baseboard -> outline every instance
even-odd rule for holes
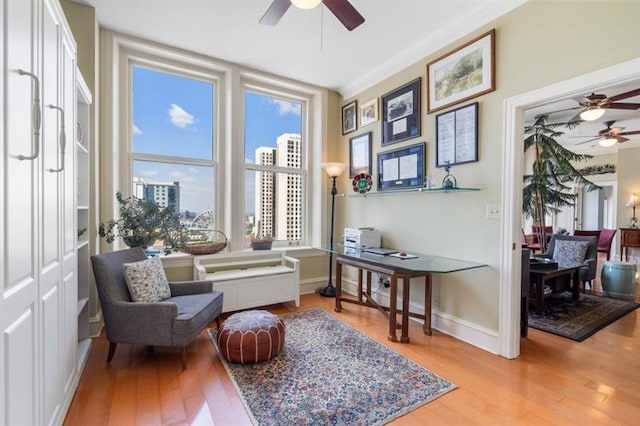
[[[104,324],[102,316],[102,311],[100,310],[97,315],[94,316],[89,319],[89,336],[93,338],[99,337]]]
[[[494,354],[498,354],[498,335],[497,331],[491,330],[468,321],[438,310],[432,308],[432,328],[453,337]],[[343,279],[342,291],[353,295],[357,295],[357,282],[349,279]],[[388,288],[374,294],[373,297],[378,303],[388,306],[389,302]],[[425,310],[423,304],[417,303],[410,301],[410,307],[412,312],[424,314]],[[423,324],[422,320],[410,317],[410,319]],[[401,300],[399,299],[397,304],[401,305]]]

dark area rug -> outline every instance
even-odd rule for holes
[[[285,324],[286,334],[284,349],[277,357],[257,365],[243,365],[223,362],[233,381],[254,424],[265,425],[377,425],[384,424],[454,389],[455,385],[406,358],[318,308],[282,315]],[[215,346],[217,329],[210,329],[209,333]]]
[[[580,301],[577,303],[571,300],[571,293],[565,292],[545,300],[545,311],[543,315],[536,315],[530,311],[528,324],[530,327],[580,342],[591,336],[603,328],[638,308],[640,305],[631,301],[616,299],[585,294],[580,294]]]

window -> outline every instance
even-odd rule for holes
[[[245,93],[245,139],[244,143],[245,161],[245,181],[246,195],[245,199],[246,243],[252,238],[270,236],[278,243],[299,244],[305,240],[304,220],[301,213],[305,202],[305,159],[306,147],[302,124],[306,113],[305,105],[302,101],[281,96],[274,96],[248,89]]]
[[[213,217],[215,222],[216,212],[214,201],[216,166],[214,155],[214,128],[213,115],[216,86],[214,82],[133,64],[131,68],[132,87],[131,100],[132,107],[131,144],[131,162],[132,194],[139,198],[154,201],[162,207],[173,207],[180,215],[183,226],[190,227],[193,221],[202,216]]]

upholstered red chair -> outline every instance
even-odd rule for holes
[[[523,247],[525,247],[529,249],[533,252],[540,251],[542,246],[538,243],[528,243],[526,234],[525,233],[524,229],[521,229],[522,231],[521,243]]]
[[[527,246],[532,250],[535,251],[541,250],[542,245],[539,239],[539,237],[541,230],[540,226],[532,225],[532,231],[533,239],[532,243]],[[548,244],[550,238],[553,233],[553,226],[545,226],[545,237]]]
[[[610,254],[613,240],[618,229],[607,229],[603,228],[601,230],[598,242],[598,253],[606,253],[607,262],[610,258]]]

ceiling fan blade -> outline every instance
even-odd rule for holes
[[[602,138],[602,136],[599,136],[588,140],[577,143],[574,145],[580,145],[584,144],[598,140]]]
[[[573,116],[570,120],[567,120],[567,123],[571,123],[576,122],[581,120],[580,114],[583,112],[581,108],[581,111],[580,111]]]
[[[615,102],[619,100],[628,98],[636,96],[640,96],[640,87],[639,89],[631,90],[631,91],[616,95],[608,98],[609,102]]]
[[[348,0],[323,0],[324,4],[349,31],[351,31],[366,21],[363,16],[358,12]]]
[[[276,25],[291,5],[290,0],[274,0],[267,10],[264,14],[259,21],[260,24],[269,25]]]
[[[629,141],[629,139],[624,137],[618,136],[614,137],[616,138],[618,143],[622,143],[628,141]]]
[[[635,130],[637,131],[633,131],[621,132],[617,134],[619,135],[640,135],[640,130]]]
[[[557,113],[569,111],[573,110],[582,109],[582,107],[578,106],[577,107],[573,107],[560,110],[553,111],[548,113],[544,113],[547,115],[555,114]]]
[[[607,103],[603,105],[603,108],[614,109],[620,109],[631,110],[640,109],[640,103]]]

